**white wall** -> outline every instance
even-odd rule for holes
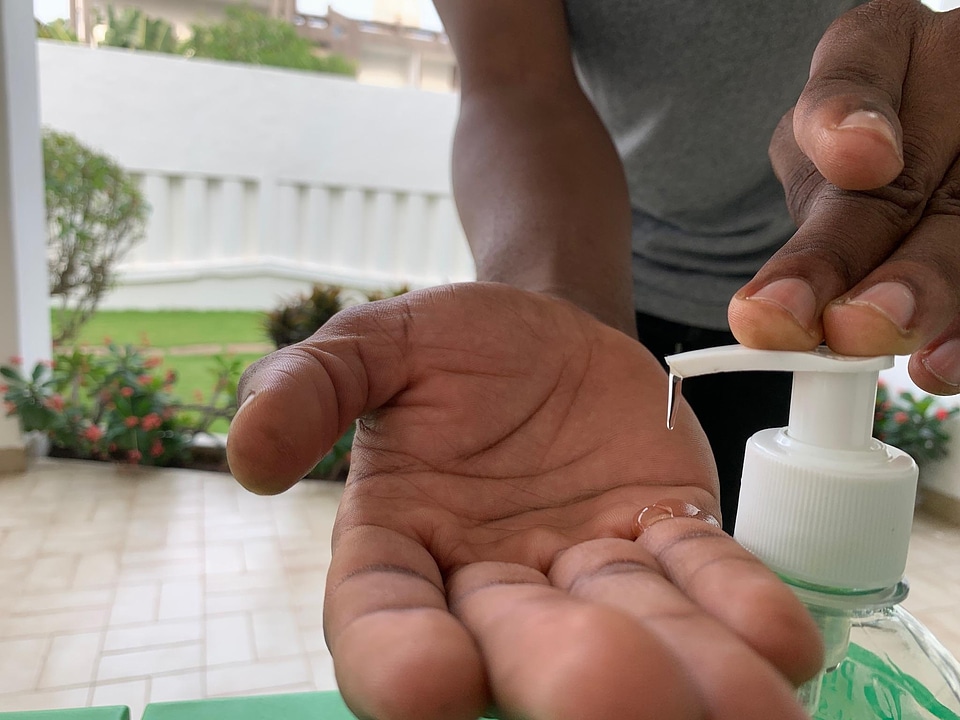
[[[106,307],[266,308],[316,279],[372,288],[409,284],[421,286],[473,278],[472,262],[457,219],[450,192],[449,156],[457,110],[457,96],[409,90],[368,87],[347,79],[103,48],[96,50],[43,41],[39,45],[42,119],[45,125],[76,134],[83,141],[111,155],[138,176],[153,208],[147,240],[133,252],[122,269],[122,285],[107,299]]]

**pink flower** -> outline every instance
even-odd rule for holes
[[[902,424],[908,421],[908,413],[901,411],[894,414],[894,419],[897,424]]]
[[[51,369],[55,367],[55,361],[51,359],[41,360],[41,364],[46,367]]]
[[[950,412],[944,408],[938,408],[935,414],[936,419],[942,422],[946,420],[950,416]]]
[[[9,386],[5,384],[1,384],[3,385],[0,385],[0,394],[4,394],[9,390]]]
[[[44,405],[49,409],[59,412],[63,410],[65,404],[62,395],[56,394],[45,400]]]
[[[144,374],[138,377],[138,382],[143,385],[147,385],[151,383],[152,379],[149,375]]]
[[[103,431],[98,425],[92,425],[87,427],[83,433],[83,437],[90,442],[98,442],[104,435]]]
[[[157,438],[153,443],[151,447],[150,452],[151,457],[157,458],[163,454],[164,450],[163,444],[161,439]]]
[[[174,383],[177,378],[176,372],[172,369],[168,369],[165,376],[165,383],[170,384]]]
[[[152,356],[145,359],[144,366],[148,368],[155,368],[162,364],[163,360],[161,356]]]
[[[128,461],[132,464],[138,464],[142,458],[142,453],[138,450],[135,449],[128,451],[127,456]]]
[[[130,387],[123,387],[120,391],[120,393],[123,397],[128,398],[134,395],[134,389]]]
[[[143,417],[141,425],[144,431],[150,431],[159,428],[162,424],[162,418],[156,413],[151,413]]]
[[[9,357],[9,362],[11,365],[18,366],[22,365],[23,361],[22,357],[17,355]]]
[[[136,416],[130,416],[124,419],[124,425],[128,428],[134,428],[138,426],[140,422],[140,418]]]
[[[17,407],[15,403],[8,401],[4,403],[4,407],[6,411],[7,415],[12,415],[16,413]]]

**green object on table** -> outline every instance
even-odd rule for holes
[[[144,720],[355,720],[355,716],[349,711],[337,692],[308,692],[299,693],[156,703],[147,706],[143,715]]]
[[[314,692],[170,702],[149,704],[146,708],[142,720],[357,720],[336,691]]]
[[[53,710],[27,711],[18,712],[0,713],[0,720],[130,720],[130,710],[124,706],[109,706],[107,707],[99,707]]]

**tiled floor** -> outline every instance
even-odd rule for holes
[[[332,665],[321,634],[321,613],[330,535],[342,484],[312,482],[302,484],[280,497],[264,498],[246,493],[227,475],[179,471],[138,471],[101,464],[45,461],[24,476],[0,478],[0,711],[127,703],[138,718],[146,702],[216,696],[335,688]]]
[[[334,676],[321,629],[322,596],[329,559],[329,540],[341,486],[331,483],[304,482],[283,495],[267,499],[245,493],[229,476],[183,471],[137,471],[97,464],[44,461],[22,476],[0,478],[0,711],[112,704],[129,704],[136,719],[147,702],[217,696],[334,688]],[[960,655],[960,530],[921,516],[916,521],[909,571],[914,589],[907,604],[955,654]]]

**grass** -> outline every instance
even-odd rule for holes
[[[202,404],[210,400],[215,382],[215,363],[211,355],[171,355],[164,355],[164,361],[161,370],[172,369],[176,372],[178,377],[174,389],[175,394],[184,404]],[[257,354],[238,354],[229,356],[241,361],[243,370],[263,355]],[[218,420],[211,426],[211,431],[217,433],[227,433],[228,423],[224,420]]]
[[[220,345],[270,342],[263,329],[264,313],[240,311],[99,311],[81,330],[78,341],[82,345],[94,346],[103,345],[106,337],[118,344],[149,345],[155,348],[166,348],[189,345]],[[52,319],[55,328],[57,324],[55,313]]]
[[[209,401],[215,384],[216,354],[237,358],[244,368],[267,353],[245,353],[228,356],[226,347],[232,345],[262,343],[269,345],[269,340],[263,330],[264,313],[239,311],[99,311],[81,330],[76,343],[90,347],[104,346],[106,338],[119,345],[149,346],[163,355],[163,369],[173,369],[178,377],[174,390],[176,396],[185,404],[200,404]],[[172,354],[166,351],[172,348],[192,345],[217,346],[216,351],[192,355]],[[227,421],[217,421],[210,430],[214,432],[227,432]],[[51,318],[56,328],[56,313]]]

